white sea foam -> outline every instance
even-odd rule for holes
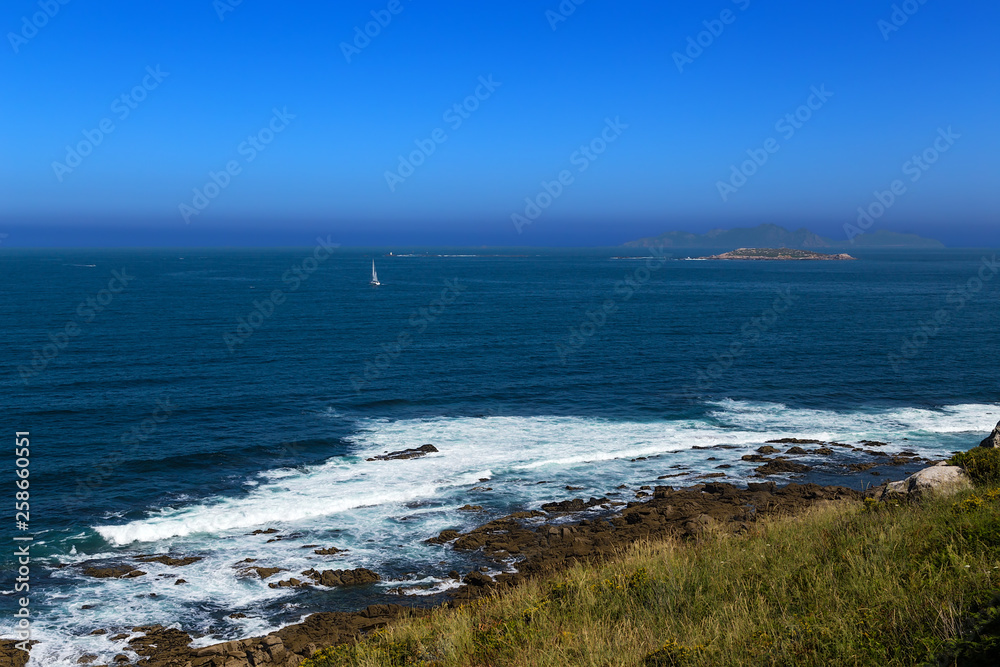
[[[307,570],[366,567],[391,575],[391,586],[428,586],[414,594],[434,594],[454,585],[444,574],[458,563],[438,564],[444,555],[459,560],[462,556],[423,541],[447,528],[466,529],[517,507],[536,507],[548,500],[607,493],[619,484],[647,484],[666,472],[713,473],[721,462],[733,466],[724,471],[734,480],[748,475],[751,467],[739,457],[770,439],[794,437],[855,443],[863,439],[882,440],[933,458],[976,443],[1000,418],[999,405],[957,405],[934,409],[907,408],[830,411],[791,408],[780,404],[725,400],[713,404],[707,419],[630,421],[556,416],[360,420],[350,441],[352,455],[304,468],[285,468],[259,473],[237,496],[205,498],[150,513],[145,518],[118,524],[103,522],[95,528],[108,544],[103,553],[65,555],[62,562],[74,565],[93,558],[119,559],[145,552],[204,556],[203,560],[180,569],[154,563],[141,565],[147,576],[125,580],[95,580],[79,576],[78,585],[60,591],[67,598],[50,600],[53,611],[39,620],[32,666],[70,667],[83,651],[100,655],[99,662],[110,662],[126,645],[88,632],[129,624],[172,623],[184,618],[184,630],[212,633],[198,644],[261,634],[280,627],[273,610],[292,604],[296,591],[270,588],[267,581],[240,576],[235,563],[253,557],[260,565],[284,569],[269,582]],[[382,452],[416,447],[432,442],[440,451],[413,460],[367,461]],[[349,551],[334,557],[317,555],[308,545],[336,546]],[[277,527],[284,539],[272,542],[274,535],[250,535],[253,529]],[[456,512],[466,503],[485,506],[484,513]],[[247,619],[218,620],[234,610],[247,613]],[[707,452],[692,448],[722,444],[737,447]],[[78,534],[67,541],[66,551],[86,537]],[[347,592],[329,590],[331,605]],[[60,570],[63,576],[80,570],[72,567]],[[174,586],[177,575],[189,584]],[[564,491],[566,484],[582,490]]]

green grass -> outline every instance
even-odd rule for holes
[[[832,504],[798,517],[763,521],[742,536],[713,532],[696,542],[639,543],[603,566],[579,566],[551,579],[532,581],[522,587],[454,609],[442,608],[425,617],[404,619],[353,644],[320,651],[302,667],[401,665],[562,666],[568,665],[666,667],[693,665],[871,665],[876,666],[927,664],[996,665],[1000,649],[1000,620],[995,595],[1000,583],[1000,489],[986,488],[918,505]]]

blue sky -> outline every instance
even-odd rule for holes
[[[257,0],[182,1],[163,6],[121,1],[10,0],[0,9],[3,137],[0,147],[0,230],[9,245],[276,243],[305,241],[315,231],[331,233],[345,244],[608,245],[659,232],[776,223],[835,237],[898,178],[907,188],[871,227],[925,234],[955,245],[998,244],[1000,75],[1000,5],[984,2],[911,1],[895,16],[892,2],[716,0],[683,3],[567,1],[549,0],[455,2],[422,0],[265,3]],[[915,182],[903,170],[949,128],[955,138]],[[744,182],[731,172],[753,156],[767,157]],[[525,198],[547,204],[543,180],[556,195],[547,207],[533,212]],[[778,121],[798,111],[800,119],[792,136]],[[399,161],[421,148],[425,148],[412,172]],[[212,173],[225,187],[201,200]],[[90,153],[75,159],[66,146],[86,150],[102,134]],[[811,96],[813,88],[831,93],[827,100]],[[518,226],[514,214],[533,218]]]

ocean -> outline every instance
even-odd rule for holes
[[[401,602],[392,589],[407,588],[417,603],[437,603],[455,583],[447,574],[487,563],[423,541],[445,529],[468,529],[505,514],[555,500],[606,496],[619,485],[694,484],[700,475],[723,472],[732,484],[745,483],[754,467],[740,458],[772,438],[793,437],[853,443],[876,439],[934,460],[978,443],[1000,419],[995,353],[1000,347],[1000,288],[994,250],[853,251],[855,262],[727,262],[687,260],[702,253],[685,249],[661,257],[646,250],[340,249],[326,239],[312,249],[1,250],[0,255],[4,424],[10,433],[30,432],[30,527],[19,532],[10,510],[4,533],[31,536],[32,665],[69,666],[84,652],[109,662],[128,646],[114,636],[145,624],[173,625],[197,637],[196,646],[263,634],[318,611],[353,610],[374,602]],[[291,590],[240,573],[234,565],[245,559],[286,571],[269,582],[306,570],[367,567],[383,575],[383,582],[364,588]],[[143,562],[141,578],[99,579],[83,575],[84,565],[112,565],[153,554],[202,557],[185,567]],[[846,475],[821,465],[799,480],[862,486],[880,483],[894,471]],[[2,551],[5,606],[15,608],[13,546]],[[376,456],[428,444],[439,452],[411,460],[369,460]],[[0,635],[13,637],[13,616],[3,614]],[[368,285],[373,258],[383,285]],[[314,553],[329,546],[348,550],[334,557]]]

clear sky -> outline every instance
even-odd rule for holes
[[[917,232],[956,245],[1000,245],[1000,132],[1000,39],[1000,4],[984,1],[873,1],[702,0],[689,2],[543,0],[270,2],[252,0],[183,0],[169,3],[69,0],[8,0],[0,11],[0,67],[4,96],[0,111],[0,242],[12,245],[267,243],[303,242],[320,230],[349,245],[609,245],[660,232],[776,223],[836,237],[898,179],[904,187],[870,229]],[[911,162],[926,151],[933,164]]]

